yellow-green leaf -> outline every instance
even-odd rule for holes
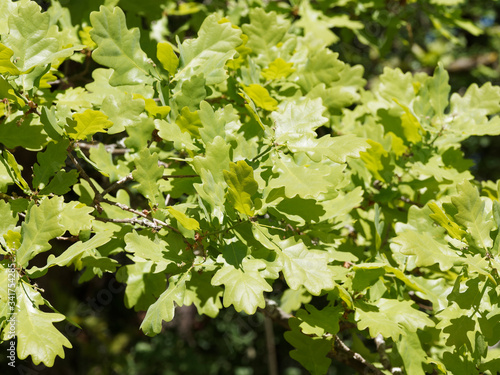
[[[270,80],[276,80],[288,77],[292,73],[296,70],[292,68],[293,63],[288,63],[281,58],[276,58],[273,62],[269,64],[269,67],[262,70],[261,74],[265,79]]]
[[[19,69],[12,63],[11,59],[14,53],[13,51],[4,45],[0,43],[0,74],[2,74],[19,75],[20,73]]]
[[[145,104],[145,109],[150,116],[151,117],[158,117],[162,119],[166,117],[169,113],[171,109],[169,106],[158,106],[155,101],[154,99],[148,99],[143,96],[139,94],[134,94],[132,99],[140,99],[144,100]]]
[[[199,130],[202,126],[202,124],[197,111],[191,112],[187,106],[181,109],[181,114],[176,118],[176,123],[180,128],[182,132],[188,132],[192,137],[200,138],[200,134]]]
[[[76,125],[75,125],[68,131],[68,135],[75,140],[83,140],[92,135],[98,132],[106,132],[106,129],[110,128],[113,124],[104,113],[94,110],[88,109],[82,113],[75,113],[72,118],[76,121]]]
[[[229,187],[228,192],[230,197],[234,203],[234,207],[240,212],[249,216],[253,216],[253,204],[251,196],[256,193],[258,189],[258,184],[254,178],[253,169],[243,160],[241,160],[236,163],[230,163],[230,171],[224,170],[223,172],[225,180]]]
[[[175,75],[176,72],[179,65],[179,59],[175,53],[171,44],[167,42],[162,42],[157,44],[157,58],[161,63],[164,69],[168,71],[171,76]]]
[[[446,215],[436,203],[432,202],[428,204],[429,208],[435,213],[429,215],[433,220],[447,230],[448,234],[452,237],[458,240],[462,240],[466,233],[454,222]]]
[[[277,109],[277,105],[278,103],[275,99],[271,97],[267,89],[258,84],[250,84],[252,85],[242,87],[244,90],[252,100],[256,106],[260,107],[268,111],[273,111]]]
[[[187,217],[185,213],[178,211],[171,207],[168,207],[168,210],[171,215],[185,228],[189,230],[198,230],[199,228],[199,222],[196,220],[192,218]]]

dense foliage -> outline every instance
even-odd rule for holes
[[[109,353],[120,353],[135,328],[150,336],[159,335],[177,315],[224,316],[218,328],[211,327],[196,337],[178,320],[179,331],[192,348],[179,350],[165,338],[157,342],[157,356],[135,346],[137,356],[152,364],[188,355],[198,339],[213,350],[220,334],[236,349],[254,341],[251,328],[266,325],[267,351],[274,350],[271,321],[286,328],[284,339],[293,347],[289,355],[313,375],[348,368],[361,373],[452,374],[498,373],[500,366],[496,345],[500,340],[500,202],[500,183],[489,181],[477,182],[470,170],[474,164],[463,156],[461,144],[473,136],[500,135],[500,89],[484,77],[494,78],[492,68],[477,68],[483,82],[461,90],[450,80],[445,55],[430,56],[419,43],[434,33],[460,47],[466,37],[483,35],[488,19],[465,19],[461,1],[440,0],[404,2],[369,1],[230,2],[225,12],[215,4],[133,1],[50,2],[43,10],[34,0],[0,0],[0,254],[0,326],[6,347],[15,339],[17,357],[50,367],[71,350],[76,329],[98,336],[102,327],[98,321],[80,318],[79,311],[57,294],[77,272],[79,284],[99,282],[87,304],[93,312],[112,307],[118,323],[122,317],[114,295],[123,295],[125,307],[136,312],[137,326],[123,326]],[[185,360],[185,368],[165,369],[165,373],[206,373],[237,372],[225,362],[205,363],[211,356],[197,354],[196,361]],[[130,362],[112,365],[116,373],[149,373],[129,355]],[[428,21],[431,31],[415,30],[406,20],[411,16]],[[370,50],[371,64],[357,55],[354,46]],[[397,51],[413,56],[393,62]],[[408,73],[393,65],[422,71]],[[269,355],[269,372],[277,371]]]

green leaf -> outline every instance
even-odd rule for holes
[[[39,192],[40,195],[47,195],[51,194],[59,195],[63,195],[70,191],[72,186],[78,182],[78,172],[74,169],[67,172],[63,170],[58,171],[54,177],[51,180],[48,185]]]
[[[415,264],[420,267],[426,266],[430,266],[434,264],[439,264],[440,269],[444,271],[448,270],[456,264],[460,259],[455,252],[451,249],[446,241],[441,238],[435,238],[427,233],[423,232],[409,231],[404,231],[406,232],[398,233],[397,237],[393,239],[393,242],[401,246],[400,251],[402,254],[415,256]]]
[[[10,176],[13,182],[14,182],[22,189],[29,192],[29,187],[27,183],[22,176],[19,166],[14,156],[8,150],[3,150],[0,156],[0,160],[4,166],[7,172]]]
[[[104,113],[92,109],[88,109],[82,113],[76,113],[72,116],[77,123],[69,128],[67,132],[70,137],[75,140],[84,140],[98,132],[106,132],[106,129],[110,128],[113,124]]]
[[[123,178],[129,174],[129,170],[127,166],[122,163],[118,162],[117,166],[113,161],[113,155],[106,148],[103,143],[99,143],[98,147],[92,147],[89,151],[89,158],[94,162],[96,167],[103,175],[108,176],[111,182],[119,180]]]
[[[240,212],[251,217],[254,213],[253,209],[254,205],[251,198],[258,190],[258,185],[254,178],[254,174],[253,169],[243,160],[241,160],[236,163],[229,163],[230,171],[223,171],[225,181],[228,185],[228,193],[231,199],[234,203],[234,207]]]
[[[174,93],[173,98],[177,104],[178,108],[189,108],[190,111],[196,111],[202,102],[207,96],[206,81],[202,73],[198,75],[194,75],[180,83],[180,90]]]
[[[56,118],[56,114],[55,107],[51,107],[49,108],[44,106],[41,108],[41,112],[40,121],[42,122],[45,131],[52,139],[57,140],[61,139],[64,133],[62,129],[59,125]]]
[[[116,274],[117,281],[126,283],[124,302],[126,307],[131,309],[133,306],[135,311],[143,311],[147,310],[149,306],[155,302],[165,289],[166,285],[166,278],[164,273],[154,273],[155,263],[151,261],[142,262],[137,260],[135,263],[121,267]]]
[[[236,54],[235,48],[242,43],[240,36],[242,31],[234,27],[229,23],[219,21],[217,15],[209,15],[203,22],[198,33],[198,38],[186,40],[179,46],[180,54],[180,64],[178,72],[174,77],[174,81],[181,82],[197,74],[203,73],[207,85],[211,85],[221,83],[228,77],[225,68],[225,63]]]
[[[175,311],[175,305],[182,306],[185,297],[186,283],[190,278],[190,273],[186,273],[170,277],[168,288],[160,296],[156,302],[149,307],[140,328],[147,336],[153,336],[161,332],[163,321],[168,322],[173,319]]]
[[[403,361],[406,373],[411,374],[420,375],[424,375],[427,373],[422,369],[422,364],[425,363],[425,359],[427,356],[426,352],[422,349],[422,345],[418,336],[415,332],[406,331],[396,343],[398,348],[398,351]]]
[[[193,158],[193,167],[197,173],[201,175],[203,169],[212,173],[213,178],[216,183],[225,182],[224,177],[223,170],[229,170],[230,160],[229,155],[229,151],[231,147],[222,137],[216,136],[211,143],[206,144],[206,150],[205,157],[197,156]],[[204,182],[203,176],[202,179]]]
[[[125,15],[121,9],[117,7],[111,9],[102,5],[97,12],[90,13],[90,20],[93,27],[89,34],[98,47],[94,51],[92,55],[93,59],[98,63],[102,65],[113,69],[114,71],[110,78],[109,82],[112,86],[151,83],[152,79],[149,72],[152,66],[149,62],[147,55],[143,52],[140,46],[140,33],[137,28],[127,29]]]
[[[456,207],[458,212],[455,216],[455,218],[459,224],[463,225],[473,237],[478,246],[485,250],[492,248],[493,242],[490,236],[490,231],[494,229],[496,225],[492,217],[491,209],[487,210],[485,206],[485,202],[481,199],[476,188],[474,188],[470,182],[466,180],[457,186],[458,195],[451,197],[451,201]]]
[[[243,310],[248,314],[254,314],[258,307],[263,308],[265,307],[264,291],[269,292],[273,289],[260,274],[259,270],[265,268],[266,264],[261,260],[245,258],[242,263],[242,268],[236,268],[232,265],[226,264],[221,267],[212,278],[211,284],[215,286],[221,285],[225,285],[223,300],[224,307],[234,306],[235,310],[239,312]]]
[[[36,291],[32,289],[31,285],[25,285],[24,288],[18,286],[16,290],[18,310],[16,318],[17,354],[20,360],[26,359],[30,354],[35,365],[42,363],[47,366],[52,367],[57,356],[65,358],[64,347],[72,348],[71,343],[67,340],[65,336],[54,327],[53,323],[63,321],[65,316],[58,313],[49,313],[43,312],[38,308],[43,302],[41,295]]]
[[[284,311],[288,313],[292,313],[294,311],[298,310],[302,305],[310,302],[312,297],[303,287],[300,287],[296,290],[290,289],[286,289],[283,293],[280,303],[280,308]]]
[[[33,204],[27,214],[26,219],[22,224],[21,231],[22,241],[21,246],[17,252],[17,263],[22,267],[26,267],[27,263],[35,256],[40,253],[49,250],[51,247],[49,241],[54,238],[62,235],[66,230],[61,223],[61,213],[63,209],[63,197],[56,197],[51,199],[47,198],[42,201],[39,206]]]
[[[412,301],[401,301],[383,298],[381,298],[371,305],[356,302],[355,319],[358,323],[358,328],[362,330],[368,328],[371,337],[375,337],[379,334],[386,338],[390,337],[397,342],[400,335],[407,331],[414,332],[427,326],[434,327],[434,322],[428,318],[426,314],[414,308]]]
[[[380,77],[380,82],[377,88],[378,93],[386,100],[391,103],[394,103],[394,99],[396,99],[399,105],[409,106],[415,96],[415,92],[413,86],[413,78],[411,72],[403,73],[399,68],[393,69],[385,66],[383,73]]]
[[[242,30],[248,37],[248,41],[247,46],[257,55],[263,55],[269,63],[275,60],[273,56],[272,48],[284,40],[286,34],[290,27],[290,22],[274,12],[266,13],[264,9],[259,7],[256,7],[251,9],[249,13],[250,19],[250,24],[246,24],[242,25]]]
[[[141,194],[149,200],[151,206],[163,206],[164,202],[161,194],[159,190],[158,180],[162,179],[163,173],[163,167],[158,166],[158,155],[155,153],[151,154],[149,149],[144,149],[139,154],[139,158],[135,160],[136,169],[132,173],[134,180],[138,182],[137,189]]]
[[[108,130],[108,134],[115,134],[124,131],[124,130],[134,126],[141,126],[143,119],[139,116],[145,109],[145,103],[143,100],[134,98],[131,94],[116,89],[115,91],[108,96],[104,98],[100,111],[104,113],[113,124]]]
[[[174,54],[173,48],[171,44],[167,42],[162,42],[157,44],[157,57],[163,67],[172,77],[176,72],[179,65],[179,59],[175,53]]]
[[[335,53],[328,49],[324,49],[323,48],[312,52],[302,64],[296,63],[296,71],[292,76],[297,76],[297,82],[306,93],[311,90],[316,86],[320,84],[324,84],[328,86],[335,81],[339,80],[341,71],[345,68],[345,64],[338,59],[338,53]]]
[[[9,118],[10,122],[3,122],[0,128],[0,143],[3,143],[8,149],[13,149],[19,146],[31,150],[40,150],[47,142],[47,136],[44,132],[44,126],[39,123],[38,119],[35,119],[33,114],[21,114],[17,116]]]
[[[322,375],[327,373],[331,363],[331,359],[327,358],[327,354],[332,350],[332,343],[330,340],[320,337],[311,337],[302,333],[300,329],[300,319],[290,319],[289,323],[291,330],[284,333],[284,337],[295,349],[290,352],[290,356],[297,361],[313,375]]]
[[[448,105],[449,93],[451,88],[448,83],[449,79],[449,76],[446,70],[444,69],[441,63],[435,69],[433,77],[429,78],[427,82],[427,85],[429,89],[430,99],[430,105],[434,108],[436,115],[443,116],[445,110]]]
[[[314,335],[321,337],[326,334],[335,335],[339,332],[339,321],[341,318],[343,311],[343,307],[339,305],[335,306],[328,306],[320,310],[309,304],[305,306],[305,310],[303,309],[298,310],[295,316],[302,321],[300,327],[303,333],[309,335]]]
[[[212,274],[208,272],[201,272],[203,273],[193,272],[191,279],[186,284],[186,289],[184,301],[184,305],[187,306],[193,304],[197,307],[198,314],[204,314],[214,319],[218,315],[219,311],[222,307],[221,298],[223,294],[223,289],[220,287],[211,285]]]
[[[203,141],[207,144],[212,142],[217,135],[223,138],[227,136],[225,131],[226,125],[237,123],[239,119],[238,115],[233,106],[230,104],[222,108],[218,108],[216,112],[213,107],[205,101],[200,102],[200,110],[198,113],[203,126],[200,130],[200,134]]]
[[[0,243],[5,244],[4,240],[2,235],[7,233],[9,230],[13,230],[17,225],[18,217],[12,211],[11,206],[6,201],[0,200]]]
[[[45,152],[39,152],[37,155],[37,159],[38,163],[33,166],[33,186],[36,188],[43,189],[48,183],[51,177],[65,165],[65,161],[67,157],[67,149],[70,143],[66,140],[62,140],[57,143],[52,142],[48,144]]]
[[[67,266],[74,264],[76,269],[82,269],[82,259],[92,251],[101,246],[109,242],[112,238],[113,233],[110,231],[102,231],[95,234],[92,238],[85,242],[79,241],[69,247],[60,255],[56,257],[52,254],[47,258],[47,264],[43,267],[39,268],[35,266],[27,270],[30,277],[35,278],[45,275],[46,271],[51,267],[56,266]]]

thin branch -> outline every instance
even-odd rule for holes
[[[129,173],[128,175],[119,180],[115,182],[107,188],[101,193],[102,198],[103,197],[113,190],[115,189],[126,182],[133,179],[133,177],[132,173]]]
[[[107,152],[113,154],[125,154],[130,152],[131,150],[127,148],[116,148],[117,144],[107,144],[109,145],[104,145]],[[97,148],[99,144],[92,144],[84,142],[78,142],[74,145],[77,145],[80,149],[89,150],[93,148]]]
[[[199,177],[199,175],[195,174],[193,175],[165,175],[161,178],[168,180],[170,178],[192,178]]]
[[[276,351],[276,347],[273,328],[273,324],[272,319],[266,316],[264,322],[265,331],[268,363],[268,373],[271,375],[279,375],[278,368],[277,358]]]
[[[143,212],[131,208],[124,204],[118,202],[114,202],[107,199],[101,197],[101,202],[109,204],[120,208],[121,209],[135,214],[135,215],[143,217],[145,220],[140,221],[140,220],[135,219],[136,221],[134,223],[151,227],[151,228],[160,229],[163,227],[167,228],[180,234],[179,230],[160,220],[149,216]],[[111,219],[107,221],[120,220],[133,220],[131,219]],[[132,223],[129,221],[122,221],[124,223]],[[113,221],[119,223],[120,221]]]
[[[329,353],[328,357],[332,358],[347,365],[362,374],[377,375],[384,375],[384,373],[369,362],[365,359],[358,353],[354,352],[337,336],[335,335],[334,350]]]
[[[95,195],[94,200],[94,202],[99,201],[101,201],[101,195],[99,191],[93,182],[79,163],[77,159],[73,156],[71,152],[67,152],[71,160],[76,167],[79,173],[89,184]]]
[[[163,227],[155,225],[155,223],[145,219],[130,218],[128,219],[116,219],[110,218],[96,217],[95,219],[99,221],[106,222],[119,223],[123,223],[135,225],[139,225],[151,228],[157,230],[159,230]]]

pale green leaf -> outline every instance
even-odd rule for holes
[[[318,98],[313,100],[307,99],[297,102],[284,102],[279,105],[278,111],[272,113],[270,117],[274,120],[275,135],[277,143],[283,143],[287,141],[295,141],[302,138],[316,137],[315,129],[326,123],[329,120],[321,115],[326,109],[322,104],[321,98]]]
[[[481,199],[477,190],[470,182],[466,180],[457,186],[458,195],[451,197],[451,201],[457,207],[458,213],[454,216],[458,223],[464,226],[473,237],[478,246],[485,250],[489,249],[494,244],[489,234],[496,226],[492,216],[491,208],[486,210],[485,202]]]
[[[105,147],[103,143],[99,143],[97,147],[92,147],[89,151],[89,158],[94,162],[96,167],[101,173],[109,178],[110,182],[114,182],[126,176],[130,173],[128,167],[120,162],[116,165],[113,161],[113,156],[111,152]]]
[[[186,283],[190,278],[190,273],[187,273],[170,277],[168,281],[169,283],[168,288],[160,296],[156,302],[149,307],[140,328],[147,336],[153,336],[161,332],[163,321],[168,322],[172,320],[174,316],[176,304],[182,307],[185,296]]]
[[[131,252],[136,256],[144,260],[150,260],[157,263],[162,262],[166,262],[171,263],[163,257],[163,252],[167,250],[165,241],[158,240],[154,241],[146,236],[141,235],[134,231],[133,232],[127,233],[124,238],[126,244],[125,249],[126,251]]]
[[[56,257],[52,254],[47,258],[47,264],[43,267],[39,268],[35,266],[27,270],[30,277],[35,278],[44,275],[49,268],[55,266],[67,266],[74,264],[76,269],[81,269],[81,258],[88,254],[91,251],[107,243],[112,239],[113,233],[112,231],[100,231],[93,236],[92,238],[85,242],[79,241],[69,247],[60,255]]]
[[[230,161],[229,156],[229,151],[231,147],[222,137],[216,136],[211,143],[206,144],[206,152],[204,157],[196,156],[193,160],[193,167],[197,173],[201,175],[201,170],[204,169],[211,172],[216,183],[220,182],[224,182],[223,170],[229,170],[229,165]]]
[[[266,13],[264,9],[260,7],[256,7],[251,9],[249,14],[250,18],[250,24],[246,24],[242,25],[242,30],[249,37],[247,45],[256,55],[264,55],[269,63],[275,59],[272,55],[271,49],[284,40],[286,34],[290,26],[290,22],[274,12]]]
[[[226,62],[234,56],[236,52],[235,48],[242,43],[240,36],[242,31],[234,27],[229,23],[225,22],[223,23],[219,22],[217,15],[209,15],[203,22],[198,33],[198,37],[190,40],[186,40],[179,46],[180,54],[180,63],[178,73],[174,76],[174,80],[181,82],[190,77],[203,72],[207,85],[211,85],[223,82],[228,77],[224,66]]]
[[[411,374],[420,375],[424,375],[427,373],[422,369],[422,364],[425,363],[425,359],[427,356],[426,352],[422,349],[422,345],[418,336],[415,332],[406,331],[396,343],[398,347],[398,351],[403,361],[406,373]]]
[[[9,33],[2,38],[2,43],[13,51],[15,64],[20,71],[25,72],[36,66],[40,66],[48,64],[56,60],[71,56],[75,50],[82,49],[83,46],[78,46],[63,48],[61,45],[60,35],[56,26],[50,24],[50,17],[48,13],[42,13],[39,5],[32,1],[22,0],[16,10],[9,17]]]
[[[358,323],[358,328],[362,330],[368,328],[371,337],[375,337],[379,334],[386,338],[391,337],[396,341],[405,331],[415,332],[428,326],[433,327],[434,323],[426,314],[413,307],[413,301],[400,301],[391,299],[379,298],[373,305],[369,305],[362,303],[356,303],[355,319]]]
[[[232,304],[238,313],[243,310],[248,314],[254,314],[258,307],[263,308],[265,307],[264,291],[269,292],[273,289],[266,281],[259,272],[259,270],[265,268],[266,264],[261,260],[245,258],[241,268],[236,268],[232,265],[226,264],[219,269],[213,277],[211,282],[213,286],[223,285],[225,286],[223,299],[223,303],[226,308]]]
[[[53,323],[63,321],[65,316],[58,313],[50,313],[42,312],[37,305],[43,304],[41,295],[29,285],[25,285],[25,287],[18,286],[16,290],[18,309],[16,319],[17,351],[17,356],[22,360],[31,355],[33,363],[36,365],[42,363],[49,367],[53,367],[56,356],[65,358],[64,347],[72,348],[72,345],[64,335],[56,329]],[[36,306],[31,302],[35,302]]]
[[[445,110],[448,105],[449,94],[451,88],[448,82],[449,80],[449,76],[446,70],[444,69],[441,63],[435,69],[433,77],[429,78],[426,83],[429,89],[430,99],[430,104],[434,109],[437,116],[442,116]]]
[[[280,260],[283,265],[283,274],[288,285],[292,289],[297,289],[303,285],[312,295],[319,295],[322,290],[332,290],[336,284],[334,281],[334,274],[328,266],[329,253],[318,250],[311,250],[307,248],[303,242],[297,242],[291,238],[288,239],[280,242],[279,246],[282,250],[280,254]]]
[[[360,138],[352,134],[351,134],[334,137],[331,137],[329,134],[318,139],[314,138],[306,137],[293,141],[289,141],[287,144],[291,152],[305,152],[314,162],[321,162],[324,156],[337,163],[345,163],[348,157],[356,158],[360,156],[360,152],[366,151],[370,146],[365,139]]]
[[[92,12],[90,15],[90,20],[93,27],[89,34],[98,47],[94,51],[92,55],[93,59],[98,63],[114,70],[109,82],[113,86],[134,84],[151,83],[152,79],[149,72],[152,66],[149,62],[147,55],[143,52],[140,46],[140,34],[139,29],[135,28],[128,30],[126,23],[126,19],[125,15],[119,7],[110,8],[101,5],[99,12]]]
[[[22,241],[21,246],[17,252],[17,263],[24,268],[30,260],[39,253],[49,250],[51,247],[49,241],[54,238],[60,236],[66,231],[61,222],[61,213],[63,209],[63,197],[57,197],[49,199],[45,198],[39,205],[32,205],[21,228]]]
[[[295,63],[296,71],[291,77],[297,76],[297,82],[304,91],[305,92],[309,92],[316,86],[320,84],[324,84],[327,86],[340,79],[340,73],[345,69],[345,64],[338,59],[338,53],[335,53],[328,49],[321,48],[313,52],[303,61]]]
[[[325,163],[312,163],[304,165],[297,165],[290,156],[284,155],[280,158],[274,156],[273,172],[277,173],[278,177],[271,179],[268,184],[268,188],[277,188],[284,187],[286,196],[291,198],[297,195],[303,198],[316,197],[320,194],[328,191],[330,184],[326,177],[330,175],[342,175],[343,165],[339,165],[331,166]]]

